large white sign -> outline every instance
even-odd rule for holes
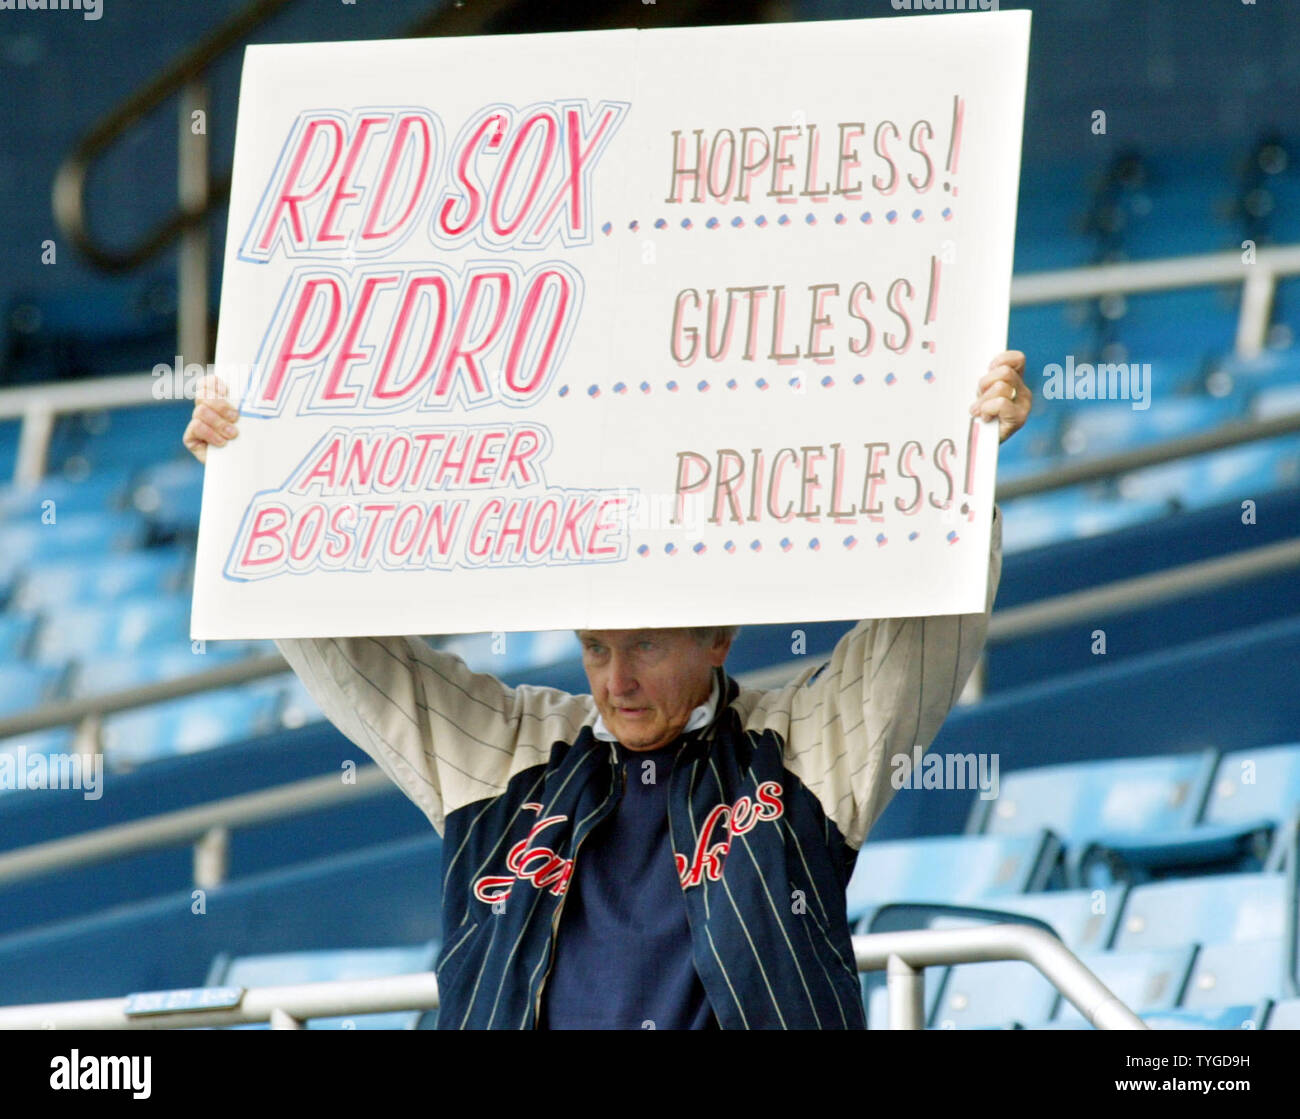
[[[250,47],[243,70],[216,367],[241,410],[240,437],[207,456],[191,635],[210,639],[724,624],[968,612],[983,608],[998,433],[967,412],[992,355],[1005,348],[1030,17],[1027,11],[732,27]]]

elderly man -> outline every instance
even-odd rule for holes
[[[827,663],[811,665],[783,689],[743,691],[723,668],[736,628],[579,631],[590,696],[525,685],[512,689],[415,637],[279,639],[278,647],[332,722],[386,772],[443,834],[442,946],[438,961],[440,1028],[864,1028],[865,1022],[846,913],[845,890],[860,847],[892,793],[892,759],[931,742],[978,659],[1001,570],[1001,519],[995,508],[985,610],[977,614],[861,621],[839,641]],[[994,357],[970,411],[998,424],[1002,441],[1023,425],[1032,406],[1020,351]],[[196,407],[183,441],[197,457],[235,437],[237,412],[217,385]]]

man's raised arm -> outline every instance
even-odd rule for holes
[[[441,834],[447,814],[467,804],[501,794],[514,773],[545,762],[555,741],[571,741],[595,710],[588,697],[577,697],[554,689],[523,686],[511,689],[491,675],[471,671],[459,657],[434,649],[417,636],[276,639],[276,645],[332,723],[366,754],[417,804]]]
[[[890,781],[896,755],[906,755],[910,766],[915,746],[928,747],[960,693],[981,652],[1001,572],[1001,513],[995,506],[984,611],[978,613],[861,621],[839,640],[828,662],[809,666],[787,687],[740,698],[747,711],[746,730],[772,730],[785,740],[785,767],[813,793],[851,846],[858,849],[894,791]]]
[[[958,697],[983,648],[1001,573],[1002,514],[995,504],[984,611],[970,614],[861,621],[839,641],[828,663],[810,667],[785,688],[763,693],[741,693],[740,702],[748,731],[770,729],[785,741],[785,766],[815,795],[851,847],[859,848],[893,793],[894,759],[904,755],[911,766],[915,747],[927,748]],[[1024,379],[1025,353],[1008,349],[994,356],[979,382],[970,415],[997,422],[1000,444],[1015,434],[1028,420],[1033,396]]]
[[[469,803],[500,794],[515,773],[546,760],[554,741],[571,741],[585,721],[595,718],[591,697],[576,697],[554,689],[530,687],[509,688],[491,675],[472,672],[458,657],[432,648],[418,636],[277,639],[276,645],[333,725],[370,756],[442,832],[446,815]],[[228,389],[218,377],[209,374],[198,391],[193,415],[182,438],[185,445],[205,466],[209,445],[221,447],[237,436],[238,409],[228,399]]]

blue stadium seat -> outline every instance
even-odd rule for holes
[[[325,720],[325,715],[298,676],[295,674],[285,680],[280,711],[280,721],[283,726],[291,729],[303,726],[309,723]]]
[[[65,418],[68,422],[60,426],[60,438],[51,442],[50,461],[55,470],[69,466],[87,464],[92,468],[148,465],[176,456],[193,407],[187,401],[89,412]]]
[[[1259,820],[1280,824],[1300,813],[1300,743],[1245,749],[1223,754],[1219,762],[1204,809],[1204,823],[1212,825],[1247,825]]]
[[[1004,521],[1003,546],[1005,555],[1065,541],[1099,535],[1140,524],[1148,523],[1167,514],[1169,507],[1162,501],[1119,502],[1098,494],[1071,488],[1035,496],[1017,498],[1003,503]]]
[[[873,906],[896,901],[939,901],[967,903],[997,895],[1021,893],[1044,888],[1060,847],[1048,833],[1042,832],[1033,835],[940,837],[868,843],[862,847],[847,891],[849,922],[856,922]]]
[[[19,763],[18,759],[23,757],[46,756],[58,753],[67,753],[72,751],[75,739],[73,731],[69,728],[54,728],[46,730],[33,732],[0,740],[0,754],[13,756],[15,768]],[[0,794],[15,791],[5,783],[0,783]]]
[[[1101,951],[1109,946],[1121,906],[1119,899],[1108,899],[1101,906],[1095,892],[1087,890],[1051,890],[1045,892],[1021,894],[1000,894],[978,905],[955,906],[936,903],[890,903],[873,910],[860,920],[856,932],[862,934],[906,929],[970,927],[1027,918],[1029,923],[1042,922],[1072,951]]]
[[[1284,349],[1268,349],[1250,357],[1239,356],[1230,352],[1218,360],[1206,380],[1207,390],[1217,397],[1239,391],[1256,392],[1266,387],[1300,384],[1300,348]]]
[[[1008,338],[1011,346],[1025,352],[1028,368],[1040,368],[1045,364],[1064,361],[1065,355],[1071,353],[1078,355],[1088,351],[1093,341],[1093,329],[1089,320],[1086,305],[1079,303],[1052,303],[1011,307],[1009,317]],[[1038,385],[1033,383],[1032,387],[1038,395]]]
[[[1260,1004],[1250,1005],[1245,1004],[1220,1008],[1190,1009],[1174,1009],[1142,1014],[1143,1021],[1153,1030],[1227,1030],[1259,1028],[1263,1018],[1260,1012]]]
[[[69,687],[69,694],[74,697],[96,695],[195,674],[241,658],[245,655],[238,643],[210,643],[205,654],[195,654],[189,641],[106,658],[96,658],[78,664]]]
[[[210,987],[234,986],[250,988],[342,980],[364,979],[432,971],[437,958],[439,944],[436,940],[415,946],[280,953],[232,958],[221,954],[214,961],[204,986]],[[433,1028],[437,1012],[416,1011],[311,1019],[306,1024],[307,1029],[402,1029]],[[268,1029],[266,1023],[237,1028]]]
[[[971,1028],[1046,1021],[1050,1018],[1059,996],[1054,986],[1031,965],[1020,961],[997,961],[956,965],[947,969],[940,997],[929,1023],[940,1029]]]
[[[24,656],[37,624],[36,616],[16,613],[0,614],[0,662],[16,661]]]
[[[1193,971],[1180,1006],[1193,1009],[1257,1002],[1261,999],[1291,997],[1297,995],[1290,973],[1291,961],[1286,941],[1280,937],[1260,940],[1203,945],[1198,953]]]
[[[883,905],[862,918],[854,931],[859,935],[906,930],[967,928],[1002,923],[1023,923],[1053,933],[1075,952],[1106,946],[1114,919],[1112,915],[1097,914],[1090,891],[1059,891],[1039,894],[1001,895],[980,906],[961,906],[930,903],[897,903]],[[869,1028],[885,1028],[888,1020],[887,980],[884,971],[871,971],[861,975]],[[925,1011],[927,1023],[936,1019],[935,1011],[948,969],[938,967],[925,969]]]
[[[1117,482],[1118,491],[1125,500],[1139,502],[1166,501],[1181,509],[1196,510],[1250,498],[1256,500],[1264,494],[1300,485],[1300,437],[1285,436],[1136,470],[1120,477]]]
[[[0,1004],[120,996],[129,992],[203,986],[214,957],[223,951],[243,955],[348,947],[356,944],[406,946],[439,937],[437,887],[441,839],[426,827],[420,835],[235,880],[208,891],[206,916],[195,917],[190,885],[147,901],[120,904],[98,913],[0,937]]]
[[[1151,362],[1155,367],[1173,355],[1196,355],[1225,351],[1233,346],[1237,328],[1240,285],[1223,288],[1198,287],[1129,294],[1123,297],[1124,314],[1114,321],[1114,329],[1126,352],[1116,358],[1121,361]]]
[[[46,477],[26,487],[15,484],[0,486],[0,523],[28,519],[39,521],[46,502],[53,502],[56,515],[61,517],[73,513],[107,513],[121,508],[128,489],[130,469],[104,469],[95,471],[80,480],[57,476]]]
[[[1052,1021],[1059,1028],[1075,1028],[1088,1025],[1083,1015],[1058,993],[1054,985],[1030,965],[1016,960],[956,965],[949,969],[931,1024],[939,1028],[965,1028],[1037,1024]],[[1189,948],[1135,953],[1081,953],[1078,958],[1129,1008],[1138,1011],[1166,1010],[1175,1005],[1190,966],[1194,949]]]
[[[42,664],[59,665],[75,658],[87,660],[137,651],[153,646],[184,641],[188,638],[191,602],[188,594],[179,593],[168,596],[159,594],[141,595],[109,605],[67,606],[46,613],[32,652],[33,659]]]
[[[143,545],[148,527],[141,517],[132,513],[70,513],[49,524],[33,518],[4,526],[4,551],[0,558],[0,572],[15,573],[30,565],[92,554],[130,551]]]
[[[1172,1009],[1178,1005],[1196,954],[1195,946],[1186,945],[1145,951],[1088,953],[1080,954],[1079,958],[1120,1001],[1139,1014]],[[1061,998],[1055,1018],[1060,1022],[1083,1021],[1083,1016],[1068,1000]]]
[[[25,572],[14,595],[14,603],[21,610],[48,610],[76,604],[111,604],[130,596],[164,594],[182,589],[194,560],[191,552],[175,548],[158,548],[104,556],[82,556],[44,564]]]
[[[131,768],[157,759],[195,752],[245,740],[276,728],[281,691],[279,685],[273,682],[214,691],[107,716],[103,721],[102,738],[106,760],[113,770]]]
[[[487,633],[454,636],[439,642],[437,647],[460,657],[472,671],[496,675],[555,664],[582,657],[581,645],[572,630],[491,634]]]
[[[970,834],[1008,835],[1030,833],[1049,827],[1064,841],[1067,859],[1067,882],[1082,887],[1083,860],[1089,844],[1100,841],[1114,842],[1192,826],[1198,817],[1217,760],[1213,751],[1139,759],[1130,758],[1040,767],[1002,774],[997,799],[976,801],[966,828]]]
[[[21,664],[0,665],[0,716],[13,714],[30,709],[52,699],[63,675],[61,668]]]
[[[171,530],[187,529],[196,530],[199,522],[204,472],[204,467],[191,457],[174,459],[151,466],[141,472],[131,492],[131,505],[154,523]]]
[[[1068,456],[1094,458],[1213,429],[1242,416],[1245,410],[1245,401],[1235,397],[1186,397],[1182,398],[1151,400],[1148,409],[1135,409],[1131,402],[1108,400],[1076,404],[1064,422],[1061,434],[1062,451]]]
[[[1269,385],[1258,390],[1251,398],[1251,413],[1254,418],[1263,420],[1300,413],[1300,382],[1288,384]]]
[[[1266,1029],[1277,1029],[1300,1030],[1300,998],[1280,999],[1274,1003],[1266,1021]]]
[[[8,480],[12,478],[16,467],[18,446],[20,441],[21,421],[16,419],[0,419],[0,480]]]
[[[1295,903],[1286,875],[1261,873],[1222,875],[1150,883],[1132,887],[1126,898],[1115,941],[1117,951],[1172,947],[1194,942],[1205,944],[1250,941],[1280,937],[1287,931],[1287,907]]]

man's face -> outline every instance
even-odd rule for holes
[[[577,631],[583,648],[583,659],[593,698],[610,732],[629,750],[647,751],[667,745],[681,732],[694,708],[708,700],[713,668],[723,665],[732,640],[725,637],[702,645],[686,629],[643,629],[631,630]]]

